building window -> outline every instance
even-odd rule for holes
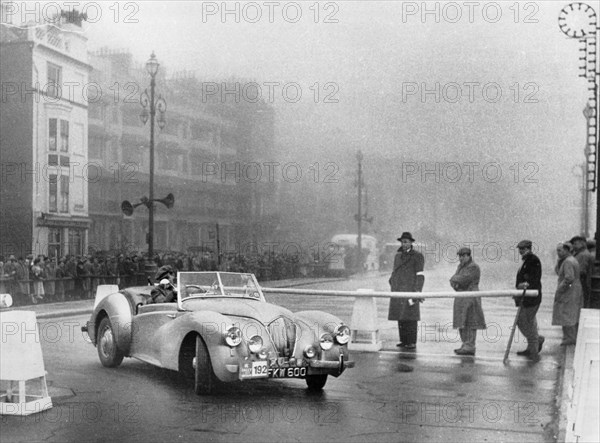
[[[78,256],[83,255],[83,231],[79,229],[73,229],[69,228],[69,254],[71,255]]]
[[[61,247],[61,228],[49,228],[48,235],[48,251],[47,253],[48,257],[55,257],[57,258],[62,256]]]
[[[64,120],[60,120],[61,126],[60,124],[61,129],[60,132],[61,140],[61,144],[60,144],[62,153],[63,152],[68,152],[69,144],[69,122]]]
[[[65,120],[61,120],[54,118],[49,118],[48,149],[51,151],[56,151],[59,145],[62,152],[68,152],[69,148],[69,122]],[[59,125],[60,127],[60,133],[59,130]]]
[[[69,176],[65,175],[60,175],[60,212],[65,213],[69,213]]]
[[[49,119],[49,150],[52,151],[56,151],[57,147],[57,119],[53,118]]]
[[[50,175],[49,178],[49,212],[58,212],[57,205],[57,175]]]
[[[47,86],[46,90],[48,95],[54,97],[60,97],[61,93],[60,89],[62,84],[62,69],[60,66],[47,62]]]

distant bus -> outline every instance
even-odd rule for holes
[[[359,271],[357,258],[358,244],[358,234],[337,234],[332,237],[326,259],[330,273],[335,274],[350,274]],[[375,237],[368,235],[361,235],[361,245],[365,255],[363,255],[363,270],[375,270],[379,269],[379,262],[377,244]]]

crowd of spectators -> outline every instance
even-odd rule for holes
[[[20,305],[94,298],[98,284],[116,284],[121,288],[131,286],[149,284],[146,267],[146,256],[141,253],[109,253],[102,250],[89,255],[79,256],[69,255],[61,258],[31,255],[16,258],[13,254],[7,257],[0,256],[0,293],[8,293],[12,295],[15,305]],[[189,253],[171,252],[156,254],[154,260],[156,266],[170,265],[175,271],[214,271],[249,272],[255,274],[259,281],[275,280],[327,275],[327,264],[322,261],[322,257],[313,257],[275,253],[244,255],[237,253],[224,253],[219,256],[210,250]]]

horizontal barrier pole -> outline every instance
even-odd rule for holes
[[[262,287],[262,293],[304,295],[335,296],[364,298],[368,297],[373,298],[396,298],[411,299],[420,298],[424,299],[433,298],[456,298],[479,297],[493,298],[506,297],[519,297],[523,295],[523,290],[499,290],[477,291],[451,291],[429,292],[399,292],[377,291],[352,291],[330,290],[308,289],[274,288],[268,288]],[[538,294],[538,290],[527,290],[525,296],[528,297],[536,297]]]

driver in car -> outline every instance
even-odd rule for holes
[[[162,266],[157,272],[155,279],[158,284],[151,292],[151,303],[166,303],[175,302],[177,299],[177,294],[174,286],[175,274],[173,270],[170,266]]]

